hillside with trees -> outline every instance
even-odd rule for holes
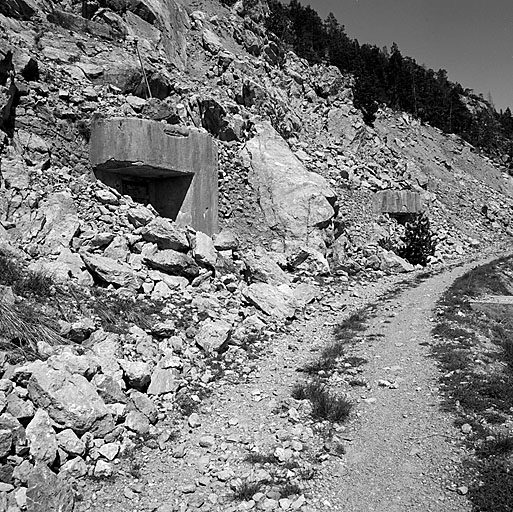
[[[385,105],[393,109],[408,112],[420,120],[438,128],[447,133],[454,133],[493,156],[513,155],[513,118],[510,108],[497,112],[492,103],[456,82],[449,81],[446,69],[436,71],[418,63],[414,58],[403,55],[395,42],[390,50],[369,44],[361,44],[347,35],[344,26],[331,13],[324,21],[311,6],[302,6],[298,0],[291,0],[287,6],[278,0],[268,0],[271,13],[267,20],[267,29],[277,37],[285,49],[289,48],[311,63],[326,63],[336,66],[344,73],[353,74],[355,78],[354,103],[362,112],[367,123],[372,124],[380,106]]]

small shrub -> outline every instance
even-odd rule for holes
[[[492,457],[485,462],[479,471],[479,483],[475,485],[470,489],[469,496],[477,512],[513,512],[513,503],[511,498],[513,495],[513,469],[510,463],[499,458]]]
[[[506,455],[513,452],[513,435],[501,434],[497,435],[493,441],[487,441],[483,447],[482,452],[483,456],[497,456]]]
[[[245,456],[245,461],[255,464],[273,464],[277,463],[276,457],[271,453],[258,453],[252,452]]]
[[[365,387],[367,386],[367,382],[364,379],[360,378],[353,378],[349,380],[348,384],[353,387]]]
[[[335,368],[336,367],[337,359],[344,355],[345,348],[343,343],[337,341],[332,343],[323,349],[320,356],[312,362],[306,364],[303,370],[309,373],[318,373],[322,371],[326,372]]]
[[[389,237],[385,237],[378,240],[377,244],[384,249],[388,251],[391,251],[396,252],[398,249],[395,242]]]
[[[298,400],[303,400],[308,399],[312,405],[312,417],[321,420],[326,420],[332,422],[340,422],[347,419],[351,411],[353,406],[352,402],[345,397],[337,395],[329,390],[325,384],[318,380],[307,383],[297,383],[292,390],[292,397]]]
[[[262,482],[251,482],[247,480],[242,480],[236,487],[233,492],[233,498],[240,501],[247,501],[251,500],[253,496],[261,490],[262,486]]]
[[[412,221],[406,224],[406,230],[402,240],[403,245],[398,249],[398,255],[413,264],[419,264],[423,266],[427,265],[429,257],[435,254],[436,244],[433,238],[428,217],[424,213],[415,215]]]
[[[27,272],[19,281],[14,284],[13,289],[17,295],[28,296],[47,297],[51,296],[53,282],[51,278],[39,272]]]
[[[77,121],[76,126],[78,133],[83,137],[86,142],[90,142],[91,133],[91,129],[90,124],[88,121],[84,120],[81,120]]]
[[[39,272],[28,271],[7,255],[0,253],[0,284],[7,286],[11,286],[15,294],[25,297],[31,296],[42,297],[48,297],[51,295],[53,282],[49,276]]]
[[[287,497],[295,495],[299,495],[303,492],[302,491],[301,487],[297,484],[292,482],[288,482],[279,487],[279,492],[282,497]]]

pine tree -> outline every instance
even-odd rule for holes
[[[436,248],[436,244],[433,238],[428,217],[423,213],[415,215],[413,221],[406,223],[405,233],[402,239],[402,245],[397,254],[412,264],[419,264],[423,266],[427,265],[429,256],[434,255]]]

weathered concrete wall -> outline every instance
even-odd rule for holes
[[[218,164],[217,149],[211,137],[206,133],[199,130],[175,127],[152,121],[132,118],[113,118],[94,120],[91,131],[90,158],[97,178],[123,194],[127,193],[139,201],[151,203],[160,214],[170,218],[183,225],[187,225],[210,235],[218,231]],[[129,192],[138,188],[138,194]]]
[[[422,197],[419,193],[407,190],[400,191],[398,190],[384,190],[376,193],[374,197],[374,205],[373,205],[375,213],[387,213],[391,215],[398,215],[419,213],[424,211],[424,205]]]

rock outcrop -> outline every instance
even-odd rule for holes
[[[325,233],[335,215],[334,207],[336,196],[322,176],[307,171],[301,162],[291,151],[288,145],[270,124],[265,123],[256,126],[256,136],[248,141],[246,145],[250,168],[250,180],[257,193],[259,204],[263,211],[266,221],[283,245],[283,249],[303,244],[323,252],[326,250],[326,238],[330,237]]]

